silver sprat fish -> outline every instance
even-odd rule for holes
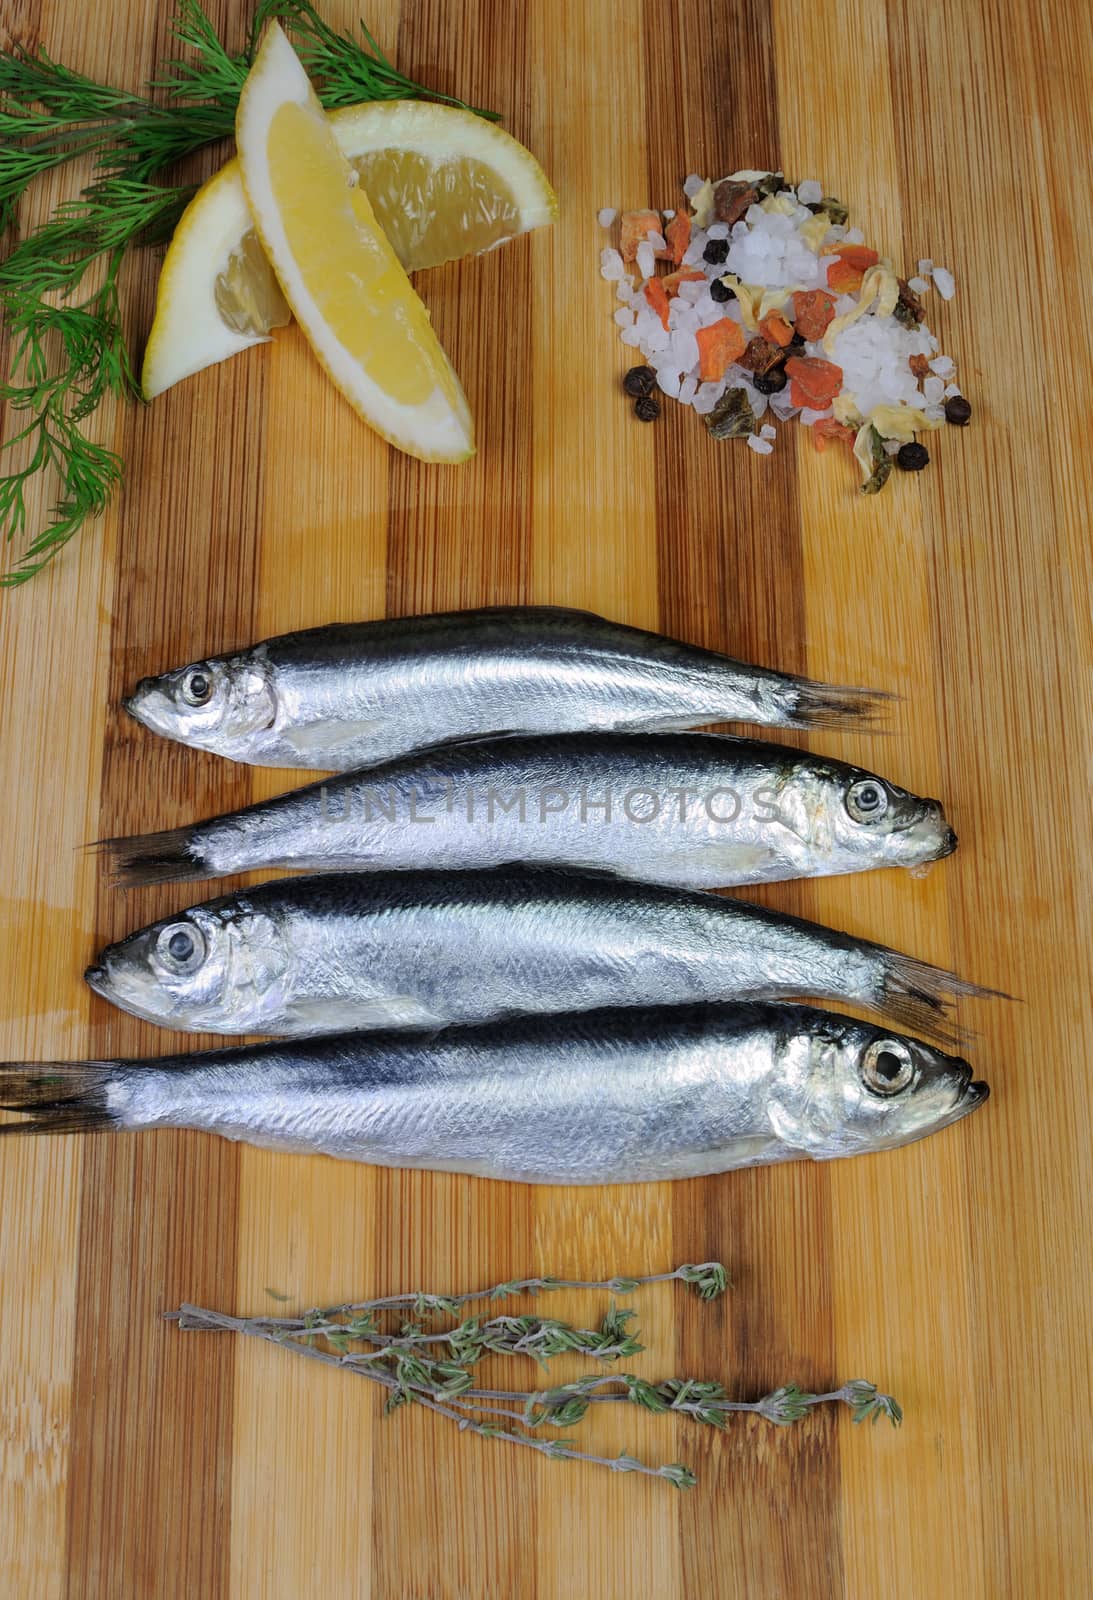
[[[269,882],[192,907],[107,947],[85,974],[95,992],[137,1016],[174,1028],[234,1034],[301,1036],[347,1029],[436,1028],[530,1014],[713,1001],[812,996],[874,1007],[892,1021],[954,1042],[960,1035],[948,1016],[953,997],[987,993],[943,970],[880,946],[765,908],[713,895],[599,877],[508,867],[490,872],[416,872],[304,876]]]
[[[0,1133],[169,1128],[197,1129],[272,1148],[325,1154],[387,1166],[426,1168],[549,1185],[660,1181],[803,1157],[822,1160],[894,1148],[943,1128],[980,1106],[988,1092],[963,1060],[868,1024],[804,1007],[771,1004],[607,1012],[500,1023],[434,1034],[358,1033],[149,1060],[0,1066],[0,1108],[24,1113],[28,1121],[0,1126]]]
[[[899,865],[910,867],[948,855],[957,843],[939,802],[919,798],[865,770],[786,746],[698,733],[654,735],[576,734],[545,738],[497,738],[450,746],[325,780],[245,809],[180,829],[105,842],[116,878],[125,884],[218,877],[270,866],[324,870],[443,868],[465,870],[519,861],[610,871],[629,878],[697,888],[741,885]]]
[[[139,683],[125,707],[141,724],[179,742],[253,764],[342,771],[440,743],[498,733],[537,733],[593,730],[644,731],[682,729],[717,722],[745,722],[784,728],[858,722],[874,713],[886,696],[822,683],[745,664],[723,655],[572,609],[530,607],[486,609],[323,627],[274,638],[235,654],[211,657]]]

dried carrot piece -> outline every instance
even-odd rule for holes
[[[705,281],[705,273],[689,267],[682,267],[667,275],[661,280],[669,297],[674,297],[677,293],[681,283],[691,281]]]
[[[793,328],[779,309],[769,312],[759,323],[759,331],[767,341],[784,349],[789,345],[793,337]]]
[[[863,272],[878,263],[879,257],[876,251],[863,245],[841,245],[836,247],[835,254],[852,266]]]
[[[827,280],[829,288],[839,294],[855,294],[861,287],[865,271],[837,256],[832,259],[828,267]]]
[[[818,410],[825,410],[841,391],[843,383],[843,369],[837,365],[817,358],[805,357],[791,357],[786,364],[786,372],[790,379],[790,398],[793,405]]]
[[[665,330],[669,330],[669,302],[667,293],[664,286],[664,280],[657,278],[652,278],[647,281],[644,288],[644,293],[648,304],[659,316]]]
[[[700,356],[699,375],[702,382],[716,382],[722,378],[729,367],[743,354],[746,347],[746,338],[740,326],[729,317],[698,329],[695,334]]]
[[[813,341],[821,339],[835,314],[833,296],[822,290],[807,291],[799,290],[792,294],[797,330],[805,340]]]
[[[678,211],[666,228],[665,236],[669,249],[669,257],[675,265],[679,266],[688,247],[691,235],[691,219],[685,211]]]
[[[662,219],[658,212],[651,210],[624,212],[621,219],[620,252],[625,262],[635,262],[638,245],[651,234],[660,234]],[[662,255],[667,251],[656,253]]]
[[[845,443],[852,454],[857,436],[854,431],[833,417],[818,420],[812,427],[815,446],[818,451],[823,452],[826,448],[829,441]]]

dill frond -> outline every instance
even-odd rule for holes
[[[35,178],[80,156],[96,158],[96,180],[15,245],[0,264],[0,312],[11,342],[10,378],[0,386],[0,399],[17,430],[0,448],[0,456],[20,447],[23,465],[0,476],[0,539],[24,539],[28,523],[27,487],[40,472],[54,472],[61,489],[46,526],[33,536],[15,567],[0,577],[0,586],[18,586],[39,571],[89,520],[101,514],[123,479],[123,464],[115,452],[86,439],[81,426],[107,396],[140,397],[119,314],[119,276],[132,248],[168,240],[194,188],[162,186],[153,181],[178,162],[232,135],[239,95],[266,24],[276,18],[291,33],[324,105],[332,107],[372,100],[417,97],[464,105],[415,83],[394,69],[362,22],[363,43],[330,28],[306,0],[259,0],[244,48],[234,54],[224,45],[198,0],[182,0],[171,32],[190,55],[166,61],[145,95],[114,89],[56,62],[44,50],[0,52],[0,232],[11,224],[19,201]],[[86,291],[88,274],[99,286]]]

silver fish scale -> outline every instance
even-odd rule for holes
[[[902,967],[898,954],[770,910],[725,898],[602,877],[521,868],[477,873],[420,872],[322,875],[283,879],[205,903],[108,948],[87,977],[98,993],[150,1020],[199,1031],[300,1036],[350,1027],[435,1027],[528,1013],[594,1010],[603,1007],[813,995],[882,1005],[890,973]],[[159,956],[160,936],[183,925],[201,940],[202,959],[193,973],[173,974]]]
[[[848,785],[872,774],[786,746],[707,734],[624,735],[572,734],[551,738],[494,738],[448,747],[332,778],[190,830],[189,855],[213,877],[270,865],[325,870],[436,867],[466,870],[520,861],[607,870],[646,881],[702,888],[757,883],[927,861],[949,852],[955,840],[936,801],[924,801],[878,779],[890,801],[882,827],[861,827],[847,816]]]
[[[820,685],[584,612],[545,607],[487,609],[323,627],[265,641],[238,655],[214,657],[202,665],[218,692],[207,706],[189,704],[177,694],[188,668],[142,682],[126,704],[138,721],[171,738],[251,763],[344,770],[438,743],[505,732],[541,733],[583,729],[651,731],[739,721],[783,727],[867,718],[878,698],[862,691]]]
[[[885,1100],[862,1091],[859,1072],[863,1051],[886,1036],[876,1027],[800,1006],[760,1005],[599,1013],[448,1032],[440,1035],[357,1035],[175,1058],[168,1070],[154,1062],[116,1065],[107,1105],[120,1127],[191,1127],[273,1148],[315,1152],[387,1166],[421,1167],[536,1183],[578,1184],[659,1181],[808,1156],[823,1160],[903,1144],[960,1118],[986,1097],[964,1063],[911,1040],[919,1075],[907,1094]]]

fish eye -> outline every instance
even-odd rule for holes
[[[866,1087],[874,1093],[883,1096],[893,1096],[903,1091],[914,1078],[915,1067],[911,1052],[905,1044],[897,1040],[879,1040],[870,1044],[863,1054],[861,1062],[861,1074]]]
[[[186,975],[198,969],[205,959],[206,949],[204,936],[196,925],[186,922],[170,925],[162,930],[157,940],[156,953],[161,963],[168,971],[181,975]]]
[[[863,778],[850,785],[845,801],[847,812],[854,821],[865,824],[877,822],[886,814],[888,807],[888,796],[885,788],[876,778]]]
[[[205,667],[196,667],[188,670],[182,681],[181,692],[183,700],[191,706],[199,707],[207,703],[212,696],[214,685],[210,672]]]

